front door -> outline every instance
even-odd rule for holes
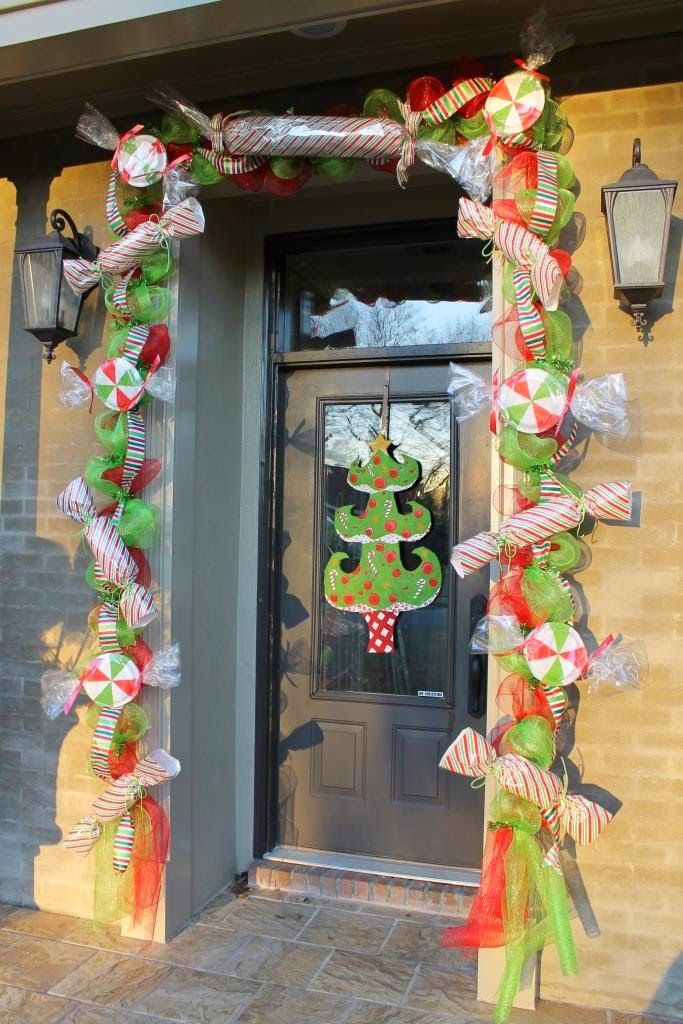
[[[462,777],[438,769],[439,759],[457,732],[467,725],[483,730],[484,686],[481,658],[471,658],[467,646],[473,622],[482,612],[482,582],[478,574],[461,581],[448,565],[452,544],[486,527],[489,519],[490,449],[487,416],[481,415],[458,426],[447,395],[448,357],[439,358],[435,347],[422,359],[417,348],[409,345],[410,359],[402,358],[400,339],[374,346],[382,351],[334,360],[284,361],[279,370],[278,490],[274,562],[278,576],[275,605],[279,723],[277,795],[277,843],[282,846],[456,867],[478,867],[481,861],[482,793]],[[402,486],[394,495],[394,518],[407,517],[402,524],[382,524],[383,535],[369,546],[340,537],[335,511],[352,505],[349,517],[368,516],[372,494],[352,486],[351,462],[365,463],[374,456],[369,445],[383,430],[395,445],[391,473]],[[391,622],[348,607],[343,600],[325,600],[324,571],[336,551],[347,555],[335,580],[354,580],[379,570],[385,582],[395,579],[397,593],[373,597],[383,609],[390,597],[400,604],[403,573],[411,582],[410,603]],[[432,519],[428,534],[413,542],[400,540],[401,525],[415,522],[414,512]],[[470,367],[485,377],[490,374],[490,360],[476,356],[477,345],[462,345]],[[408,479],[400,468],[404,456],[416,460],[420,468]],[[305,327],[314,337],[321,322],[314,316]],[[391,332],[402,330],[399,317]]]

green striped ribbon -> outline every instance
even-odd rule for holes
[[[464,81],[455,86],[441,97],[434,102],[422,112],[422,118],[428,125],[439,125],[454,115],[470,100],[482,93],[490,91],[493,85],[493,81],[487,78],[472,78]]]

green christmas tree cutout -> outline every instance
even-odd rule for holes
[[[417,569],[409,570],[402,565],[400,545],[417,541],[426,536],[432,527],[430,511],[415,501],[408,502],[409,512],[400,513],[394,493],[416,486],[420,477],[420,464],[407,454],[398,460],[390,450],[394,443],[381,433],[369,445],[372,454],[365,463],[355,460],[349,468],[347,481],[355,490],[371,494],[365,510],[355,516],[352,505],[342,506],[335,512],[335,530],[344,541],[363,544],[359,565],[350,572],[343,568],[349,557],[345,552],[334,552],[324,570],[324,592],[326,600],[338,610],[362,614],[367,623],[369,632],[368,653],[391,653],[395,649],[394,628],[399,613],[425,607],[436,599],[442,584],[441,567],[435,554],[426,547],[415,547],[412,552],[421,560]]]

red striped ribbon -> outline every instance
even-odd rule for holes
[[[476,96],[490,91],[494,84],[492,80],[484,77],[475,77],[464,81],[454,86],[447,92],[436,100],[421,113],[427,124],[437,125],[447,120],[454,115],[468,102]]]

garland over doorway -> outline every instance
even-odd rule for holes
[[[497,704],[507,717],[489,739],[466,729],[446,752],[440,767],[481,780],[493,775],[499,787],[491,803],[482,882],[467,925],[447,931],[444,943],[477,947],[506,946],[507,960],[494,1020],[507,1021],[525,960],[552,941],[565,974],[577,971],[560,853],[565,834],[580,844],[594,841],[610,821],[608,810],[569,792],[558,747],[569,684],[583,678],[605,691],[637,685],[639,662],[635,649],[609,638],[591,655],[573,624],[577,608],[570,577],[581,565],[588,522],[630,518],[631,486],[622,480],[582,491],[558,469],[582,429],[626,432],[624,380],[618,374],[584,383],[574,363],[571,324],[561,305],[571,279],[571,256],[558,246],[561,230],[572,217],[574,173],[566,155],[573,137],[565,114],[540,69],[565,42],[538,17],[522,33],[524,60],[498,82],[469,61],[448,87],[430,75],[411,81],[404,100],[384,88],[370,93],[360,112],[343,106],[315,116],[244,111],[210,118],[167,86],[153,94],[166,111],[159,126],[137,124],[121,136],[105,117],[88,105],[76,134],[114,153],[104,209],[114,239],[94,261],[69,260],[64,273],[76,293],[100,283],[111,318],[105,357],[91,380],[64,363],[61,399],[67,404],[100,403],[93,425],[101,449],[57,498],[59,509],[79,523],[93,559],[85,575],[97,601],[89,620],[95,637],[89,657],[69,671],[49,672],[43,678],[43,702],[50,717],[69,711],[82,689],[89,698],[92,735],[89,768],[103,783],[102,793],[62,841],[76,853],[97,855],[94,919],[107,922],[130,916],[152,934],[169,839],[167,816],[147,790],[176,776],[181,765],[165,751],[139,752],[149,723],[137,699],[143,686],[170,687],[180,683],[180,657],[175,646],[151,652],[141,633],[157,613],[145,551],[154,542],[161,514],[139,494],[160,470],[160,463],[145,456],[146,406],[155,399],[173,401],[174,385],[167,320],[173,242],[203,232],[204,217],[196,196],[200,187],[225,178],[241,189],[290,196],[317,173],[344,180],[361,161],[394,174],[402,187],[416,158],[451,176],[470,197],[460,199],[457,231],[500,256],[507,313],[494,327],[494,340],[522,365],[490,390],[474,375],[454,367],[449,387],[460,420],[492,402],[491,423],[501,460],[518,471],[517,485],[497,497],[505,517],[498,533],[486,532],[455,547],[452,563],[461,576],[499,560],[500,574],[472,643],[496,657],[509,674],[500,687]],[[511,197],[483,205],[490,195],[495,160],[503,164],[498,182]],[[441,578],[440,566],[431,566],[435,590]]]

